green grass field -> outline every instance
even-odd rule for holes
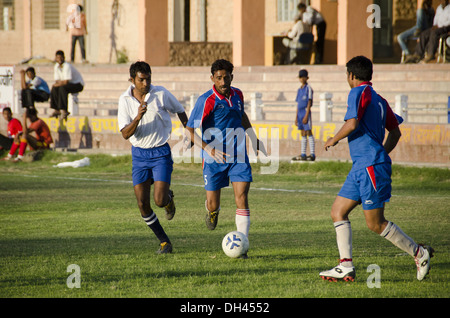
[[[450,170],[438,168],[416,168],[393,165],[393,196],[386,209],[386,218],[396,223],[417,242],[431,244],[436,251],[429,276],[422,282],[417,281],[414,260],[386,240],[367,230],[360,206],[351,214],[354,254],[357,277],[354,283],[333,283],[320,280],[319,272],[337,265],[338,256],[333,225],[329,213],[333,201],[351,166],[342,162],[320,162],[301,164],[281,163],[277,175],[261,175],[259,165],[253,165],[254,179],[250,193],[251,223],[249,260],[230,259],[221,251],[221,240],[226,233],[235,229],[234,219],[235,208],[232,190],[226,187],[222,193],[221,212],[216,230],[207,231],[204,221],[205,212],[201,168],[200,164],[178,164],[174,165],[173,182],[177,212],[172,222],[165,219],[163,209],[153,207],[174,245],[174,254],[156,256],[158,242],[140,217],[131,183],[131,156],[90,155],[91,166],[81,168],[55,168],[56,163],[80,159],[84,156],[49,152],[39,161],[27,163],[0,162],[0,298],[272,298],[448,298],[450,293]],[[72,264],[80,266],[80,288],[69,288],[73,272],[67,268]],[[381,287],[370,286],[371,265],[377,265],[380,271]]]

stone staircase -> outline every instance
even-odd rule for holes
[[[401,64],[376,64],[374,68],[373,84],[376,91],[388,100],[394,109],[396,95],[403,94],[408,96],[408,121],[412,123],[447,123],[448,119],[447,111],[450,92],[450,64],[429,64],[425,65]],[[295,98],[299,83],[297,76],[301,66],[269,66],[235,67],[233,85],[241,89],[248,105],[252,94],[259,91],[262,95],[264,121],[292,122],[295,115]],[[79,116],[115,116],[117,112],[117,100],[129,85],[128,65],[75,65],[83,75],[86,85],[84,91],[79,94]],[[152,67],[152,81],[154,85],[162,85],[172,92],[189,111],[191,94],[201,94],[211,88],[210,73],[209,67]],[[328,65],[308,65],[304,67],[309,71],[309,83],[314,90],[313,121],[318,121],[320,97],[322,93],[329,92],[333,94],[333,121],[338,122],[342,121],[346,106],[346,101],[349,89],[346,79],[346,70],[344,66]],[[34,65],[37,74],[46,80],[51,87],[53,81],[53,65]],[[37,107],[41,116],[48,116],[51,112],[48,103],[37,103]],[[15,87],[20,87],[19,74],[20,67],[16,67]]]

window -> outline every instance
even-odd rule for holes
[[[297,6],[300,2],[300,0],[277,0],[277,21],[280,22],[292,22],[298,13]]]
[[[60,7],[59,0],[44,0],[44,29],[59,29],[60,27]]]
[[[0,14],[1,12],[0,21],[0,30],[9,31],[9,30],[13,30],[15,29],[14,8],[14,0],[0,0]]]

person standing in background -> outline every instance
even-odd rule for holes
[[[317,41],[315,42],[316,46],[315,64],[321,64],[323,61],[324,51],[325,35],[327,26],[322,14],[313,8],[304,4],[305,3],[300,3],[297,7],[299,11],[299,15],[302,17],[302,21],[307,24],[311,26],[315,25],[317,30]]]
[[[83,7],[81,5],[77,5],[75,10],[72,13],[67,19],[66,24],[67,29],[70,30],[72,42],[71,47],[71,62],[74,63],[75,61],[75,54],[76,42],[79,42],[82,58],[82,63],[87,63],[86,58],[85,44],[85,40],[84,36],[88,34],[87,27],[86,17],[83,11]]]

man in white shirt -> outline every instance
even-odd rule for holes
[[[437,8],[433,23],[433,28],[428,29],[421,33],[415,49],[415,53],[406,59],[405,63],[416,63],[422,61],[423,63],[427,63],[435,59],[435,55],[439,44],[440,37],[449,33],[450,33],[450,7],[449,0],[441,0],[440,4]]]
[[[171,220],[175,213],[175,208],[173,191],[170,190],[171,174],[173,170],[173,162],[171,154],[171,149],[168,143],[172,129],[172,121],[169,113],[176,113],[184,127],[186,127],[187,116],[183,107],[173,95],[163,87],[151,85],[151,66],[145,62],[136,62],[130,66],[130,81],[132,85],[119,97],[118,118],[119,129],[124,139],[129,140],[132,145],[132,175],[134,190],[141,216],[160,241],[160,247],[157,254],[172,253],[172,245],[150,205],[150,195],[151,185],[154,184],[154,203],[159,207],[164,207],[167,219]]]
[[[288,48],[284,59],[284,64],[293,64],[297,60],[298,56],[298,50],[303,48],[308,44],[300,43],[300,37],[305,33],[311,33],[311,29],[310,25],[303,22],[300,16],[294,25],[285,35],[286,36],[282,41],[283,45]]]
[[[316,51],[315,60],[315,64],[320,64],[323,62],[324,48],[326,28],[326,23],[321,13],[309,6],[307,6],[303,3],[299,3],[297,7],[299,11],[299,15],[302,19],[304,23],[309,24],[311,28],[315,24],[317,32]]]
[[[58,118],[61,114],[62,118],[66,120],[69,114],[68,109],[68,94],[72,92],[72,94],[81,92],[84,87],[84,81],[79,71],[74,66],[67,62],[65,62],[65,56],[63,51],[57,51],[55,58],[56,63],[54,67],[54,77],[55,83],[52,87],[50,95],[51,101],[50,106],[55,112],[50,116]]]

